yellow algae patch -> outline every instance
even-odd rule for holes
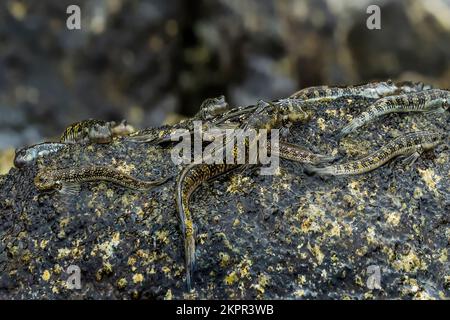
[[[248,259],[245,259],[241,261],[238,266],[241,277],[245,277],[249,275],[250,268],[252,264],[252,261]]]
[[[413,196],[415,199],[419,199],[422,198],[423,194],[423,192],[421,188],[420,187],[416,187],[414,191]]]
[[[115,246],[116,248],[120,241],[120,232],[115,232],[117,233],[114,233],[112,238],[111,241],[104,241],[106,242],[100,244],[96,244],[91,252],[91,256],[95,256],[98,251],[99,251],[103,252],[104,256],[104,258],[108,258],[112,256]]]
[[[60,248],[62,249],[58,249],[58,253],[57,258],[60,259],[64,258],[68,256],[70,254],[71,250],[67,248]]]
[[[136,262],[137,261],[135,257],[129,257],[128,260],[128,262],[127,262],[129,266],[133,266]]]
[[[129,164],[124,161],[122,161],[118,162],[117,160],[113,159],[113,164],[116,168],[119,171],[126,174],[130,175],[131,173],[131,172],[135,170],[135,165],[133,164]]]
[[[300,275],[296,278],[298,279],[296,280],[299,285],[304,285],[306,282],[306,277],[304,275]]]
[[[139,249],[136,253],[137,256],[145,260],[149,258],[149,254],[145,251],[141,249]]]
[[[102,271],[107,274],[111,274],[113,270],[112,266],[110,262],[105,262],[102,267]]]
[[[115,232],[112,238],[112,241],[113,245],[117,245],[119,243],[120,239],[120,232],[116,232],[116,234]]]
[[[8,9],[10,13],[16,20],[21,21],[27,16],[27,12],[28,10],[27,6],[20,1],[10,1],[8,4]]]
[[[42,250],[45,249],[45,248],[47,245],[49,241],[50,240],[43,240],[39,243],[41,244],[39,245]]]
[[[107,199],[108,198],[110,199],[114,197],[114,190],[110,189],[107,189],[106,192]]]
[[[419,168],[418,170],[422,178],[427,186],[429,190],[436,192],[436,188],[437,182],[438,184],[441,179],[441,177],[435,174],[434,170],[430,168],[423,170]]]
[[[127,280],[124,278],[122,278],[117,281],[117,287],[120,289],[126,288],[125,287],[127,284]]]
[[[135,284],[143,282],[144,278],[142,274],[138,273],[138,274],[133,275],[133,281]]]
[[[441,249],[440,258],[439,256],[439,261],[444,264],[445,263],[448,261],[448,253],[447,249]]]
[[[395,227],[399,225],[401,217],[401,214],[397,212],[393,212],[385,214],[385,218],[387,223],[392,226]]]
[[[165,295],[164,300],[172,300],[173,298],[172,292],[171,289],[168,289],[168,290]]]
[[[224,280],[225,284],[230,285],[238,281],[239,279],[240,278],[249,277],[250,273],[250,268],[252,264],[253,264],[251,260],[245,258],[236,266],[235,270],[230,273],[226,276]]]
[[[450,285],[450,274],[449,276],[445,276],[444,279],[445,284],[446,286]]]
[[[362,190],[360,187],[360,182],[355,180],[353,180],[347,186],[350,192],[350,193],[354,198],[359,200],[362,201],[363,197],[368,196],[368,194],[367,190]]]
[[[316,258],[318,265],[321,265],[323,261],[325,256],[324,255],[320,249],[321,248],[317,245],[311,246],[309,242],[307,246],[307,247],[311,254]]]
[[[299,218],[306,217],[302,222],[300,228],[303,233],[307,233],[313,231],[318,232],[322,230],[322,226],[321,221],[325,215],[325,211],[320,207],[314,204],[310,204],[306,209],[300,206],[297,212]]]
[[[437,159],[436,158],[436,163],[440,164],[444,164],[448,162],[449,158],[448,160],[448,154],[446,153],[441,153]]]
[[[300,298],[304,296],[305,295],[305,291],[302,289],[297,289],[294,293],[294,295],[296,298]]]
[[[372,227],[368,227],[366,237],[368,244],[377,244],[378,242],[376,238],[375,230],[376,229]]]
[[[62,267],[58,264],[56,264],[53,268],[53,272],[56,274],[60,274],[64,271]]]
[[[345,138],[340,142],[341,146],[345,149],[346,153],[350,156],[360,156],[364,155],[368,153],[370,148],[369,149],[370,142],[367,140],[359,141],[355,141],[349,138]]]
[[[319,125],[320,130],[324,131],[326,128],[325,120],[322,118],[318,118],[317,121],[318,127]]]
[[[269,283],[270,279],[269,276],[268,276],[264,274],[260,274],[258,278],[258,283],[254,284],[251,285],[251,288],[253,288],[259,292],[260,294],[264,294],[265,290],[265,288]]]
[[[230,285],[231,285],[238,281],[238,277],[235,271],[233,271],[227,275],[224,280],[225,284]]]
[[[228,265],[230,261],[230,256],[228,254],[221,252],[219,253],[220,261],[220,266],[223,268],[227,266],[228,266]]]
[[[42,275],[43,276],[41,276],[44,281],[49,281],[49,280],[51,276],[51,275],[50,271],[46,270],[45,270]]]
[[[167,275],[170,274],[171,269],[169,267],[165,266],[164,266],[160,269],[164,272],[163,273]]]
[[[68,217],[61,219],[59,222],[59,227],[62,229],[68,225],[70,221],[70,217]]]
[[[408,254],[404,255],[403,255],[398,259],[393,262],[393,266],[396,270],[407,271],[405,272],[417,271],[418,269],[422,269],[422,270],[426,269],[426,264],[420,260],[420,259],[415,253],[412,249]]]
[[[365,256],[363,255],[367,254],[368,249],[367,246],[362,246],[364,247],[357,248],[355,252],[357,254],[355,255],[361,256]]]
[[[243,190],[249,190],[252,188],[253,184],[253,180],[249,177],[238,174],[239,175],[233,175],[230,180],[230,183],[227,189],[227,192],[234,193],[242,193]]]
[[[336,222],[332,227],[330,231],[330,236],[338,237],[339,239],[340,235],[340,227]]]
[[[140,218],[144,218],[145,214],[144,210],[140,207],[136,207],[135,210],[135,214]]]
[[[166,230],[157,230],[155,234],[157,239],[162,243],[167,244],[169,243],[169,232]]]
[[[435,300],[435,298],[425,291],[418,291],[414,296],[414,300]]]

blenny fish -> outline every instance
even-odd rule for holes
[[[67,146],[67,145],[63,143],[58,143],[46,142],[23,148],[16,151],[14,160],[14,164],[16,168],[21,168],[28,164],[32,162],[39,157],[46,156],[57,152],[61,150]]]
[[[447,109],[450,103],[450,92],[446,90],[436,89],[433,89],[424,91],[400,95],[387,97],[378,100],[373,104],[367,110],[363,112],[342,129],[340,133],[339,137],[346,135],[360,127],[384,115],[391,113],[419,112],[428,113],[442,113]]]
[[[206,121],[210,120],[228,110],[229,106],[225,99],[226,98],[222,95],[214,98],[208,98],[203,101],[200,107],[200,111],[196,114],[194,118]]]
[[[193,118],[182,121],[172,126],[164,126],[157,128],[146,129],[131,135],[127,140],[140,143],[150,143],[156,145],[161,145],[174,142],[171,139],[173,135],[177,130],[184,129],[189,131],[193,131],[194,127],[193,121],[204,121],[203,126],[205,131],[209,126],[222,124],[223,122],[234,119],[239,116],[248,112],[248,107],[241,107],[230,109],[228,104],[223,95],[218,97],[205,99],[201,105],[200,110]]]
[[[373,98],[377,99],[394,94],[412,92],[416,92],[432,88],[430,86],[420,82],[407,82],[407,81],[396,83],[391,80],[386,80],[388,81],[374,82],[353,86],[318,86],[305,88],[294,93],[289,97],[297,99],[318,101],[325,100],[332,100],[343,97],[360,96],[360,97]]]
[[[195,268],[195,231],[192,214],[189,208],[189,202],[194,192],[205,182],[231,172],[239,168],[246,168],[248,165],[232,164],[191,164],[186,166],[178,176],[176,188],[176,202],[179,219],[184,242],[186,277],[187,289],[192,290],[192,274]],[[280,157],[291,160],[307,164],[317,164],[326,161],[330,161],[335,158],[313,153],[296,145],[283,142],[281,142],[277,153]],[[237,146],[234,146],[233,151],[234,160],[236,161],[238,154]],[[272,153],[270,141],[267,141],[267,147]],[[248,147],[248,142],[246,142],[244,147]],[[228,143],[224,142],[225,146]]]
[[[195,269],[195,263],[196,259],[195,254],[196,250],[195,239],[195,229],[191,213],[189,207],[189,202],[192,195],[198,188],[202,184],[207,181],[237,169],[240,165],[230,164],[218,164],[214,165],[202,164],[190,164],[182,170],[178,177],[176,187],[176,204],[182,233],[184,241],[185,267],[186,271],[186,281],[188,290],[192,290],[192,274]]]
[[[314,153],[297,145],[285,142],[279,141],[279,149],[277,153],[280,158],[306,164],[317,164],[325,162],[329,162],[337,159],[333,156],[330,156],[319,154]],[[268,141],[268,149],[272,152],[270,149],[270,141]]]
[[[412,165],[424,151],[432,149],[443,141],[448,134],[440,132],[424,131],[416,131],[397,137],[373,153],[361,159],[347,163],[329,166],[321,168],[313,167],[309,167],[307,170],[321,175],[354,175],[369,172],[380,167],[392,159],[399,156],[405,157],[404,162]]]
[[[101,181],[108,181],[126,188],[138,191],[147,191],[166,182],[169,179],[162,179],[154,181],[148,181],[135,178],[112,167],[100,165],[93,165],[89,166],[85,166],[57,169],[44,168],[39,171],[35,177],[34,182],[36,187],[41,191],[56,190],[62,193],[66,193],[73,194],[77,192],[79,188],[79,184],[84,182]]]
[[[60,139],[60,142],[46,142],[34,145],[17,150],[15,154],[14,164],[17,168],[21,168],[39,158],[58,152],[67,146],[67,144],[82,143],[106,143],[111,142],[113,137],[118,136],[125,136],[134,132],[134,128],[124,120],[117,124],[115,121],[108,122],[100,120],[86,120],[72,124],[66,128]]]
[[[65,143],[110,143],[115,136],[124,136],[134,132],[134,128],[127,124],[125,120],[117,124],[115,121],[107,121],[90,119],[74,123],[67,127],[60,138],[60,142]]]

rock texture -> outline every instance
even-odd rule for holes
[[[43,159],[23,170],[14,169],[0,179],[0,298],[83,299],[141,299],[218,298],[356,299],[389,298],[397,299],[450,298],[450,265],[448,259],[450,240],[450,163],[448,146],[444,143],[431,152],[425,154],[409,169],[397,163],[360,176],[322,178],[306,174],[300,164],[282,160],[279,174],[272,176],[260,176],[256,172],[236,173],[201,187],[192,199],[191,208],[198,228],[197,267],[194,277],[195,291],[189,294],[185,291],[183,250],[174,203],[174,179],[148,193],[126,190],[108,183],[87,183],[82,185],[81,193],[74,197],[39,193],[33,185],[33,179],[38,168],[43,166],[59,168],[84,164],[111,164],[143,179],[177,174],[180,170],[171,161],[169,151],[146,145],[117,140],[109,145],[73,146],[53,157]],[[340,99],[331,103],[317,103],[313,119],[305,125],[292,127],[288,140],[320,153],[338,155],[341,161],[359,158],[399,134],[422,129],[450,131],[450,118],[448,112],[439,116],[415,114],[387,116],[339,142],[335,138],[336,131],[372,101],[364,99]],[[67,289],[65,269],[76,264],[81,270],[81,290]],[[373,274],[372,270],[380,270],[380,288],[372,288],[366,283]]]

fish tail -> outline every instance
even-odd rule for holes
[[[340,139],[354,131],[358,128],[361,127],[361,122],[357,119],[355,119],[341,129],[337,136]]]
[[[195,269],[195,264],[196,260],[195,255],[195,239],[193,235],[186,235],[185,240],[185,256],[186,278],[186,282],[188,290],[191,291],[192,289],[192,276]]]
[[[336,160],[337,158],[336,156],[324,155],[320,154],[316,154],[315,156],[317,161],[317,163],[330,162]]]

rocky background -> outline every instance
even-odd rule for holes
[[[320,84],[351,84],[385,78],[423,80],[446,89],[450,84],[450,0],[419,1],[324,1],[288,0],[284,1],[252,0],[192,1],[174,0],[6,0],[0,2],[0,118],[0,174],[9,171],[14,148],[57,137],[69,123],[91,117],[109,120],[126,119],[139,128],[177,121],[180,116],[192,115],[206,97],[222,94],[233,104],[250,104],[261,98],[270,99],[286,96],[299,88]],[[81,7],[82,29],[73,31],[66,29],[66,7],[72,3]],[[381,30],[366,29],[367,7],[370,3],[381,6]]]

